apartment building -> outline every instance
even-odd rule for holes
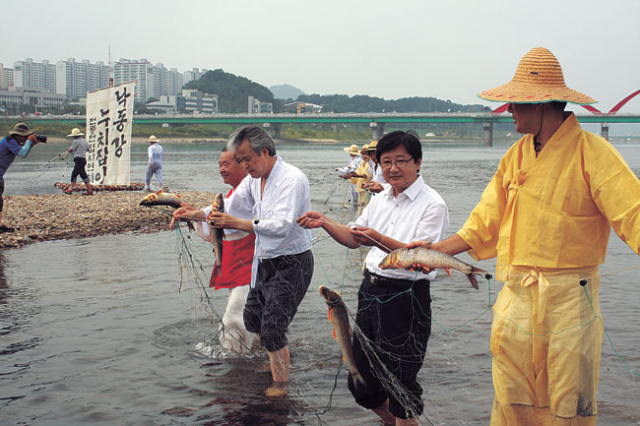
[[[23,61],[14,62],[14,86],[18,87],[39,88],[44,89],[50,93],[57,93],[56,88],[56,66],[45,60],[41,62],[34,62],[32,58],[28,58]]]
[[[56,87],[57,93],[65,95],[69,99],[77,100],[86,97],[86,93],[92,91],[104,88],[109,86],[110,72],[110,67],[99,61],[94,64],[87,60],[78,63],[74,58],[69,58],[65,61],[60,61],[56,63]]]
[[[112,66],[99,61],[93,64],[88,60],[77,61],[73,58],[51,64],[46,60],[35,63],[31,57],[14,63],[14,68],[5,68],[0,63],[0,87],[19,87],[41,89],[49,93],[62,95],[70,100],[77,101],[85,98],[88,92],[108,87],[112,80],[114,85],[136,81],[135,102],[145,103],[151,98],[159,98],[163,96],[180,96],[183,86],[190,81],[198,79],[209,70],[195,68],[184,73],[178,72],[176,68],[166,69],[162,63],[154,65],[146,59],[121,59]],[[196,96],[193,108],[199,110],[203,108],[209,111],[217,112],[217,98]],[[17,99],[16,94],[10,94],[11,99]]]
[[[3,64],[0,64],[0,88],[13,87],[14,85],[13,73],[13,69],[11,68],[5,68]]]

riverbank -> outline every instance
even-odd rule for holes
[[[118,234],[131,232],[150,233],[168,230],[172,209],[168,207],[145,208],[138,204],[146,196],[147,192],[118,191],[120,192],[100,192],[90,196],[60,194],[48,195],[16,195],[4,197],[3,225],[14,228],[13,232],[0,233],[0,248],[17,248],[34,242],[99,236],[109,234]],[[212,199],[212,194],[205,192],[186,192],[179,194],[187,202],[195,206],[209,205]]]

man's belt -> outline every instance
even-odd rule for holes
[[[415,280],[410,280],[400,279],[385,277],[372,273],[365,269],[365,277],[373,286],[384,285],[392,287],[404,287],[408,288],[415,283],[421,283],[428,284],[431,282],[425,279]]]

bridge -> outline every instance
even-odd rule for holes
[[[262,125],[274,138],[279,138],[282,124],[322,123],[343,124],[353,123],[367,124],[371,127],[373,134],[373,139],[380,139],[384,134],[386,124],[434,123],[465,123],[482,125],[484,130],[484,137],[485,145],[491,146],[494,123],[514,123],[511,114],[484,113],[328,113],[304,114],[193,114],[134,115],[134,124],[181,125],[209,123],[220,124],[255,124]],[[610,123],[640,123],[640,112],[631,114],[576,114],[580,123],[601,123],[601,135],[608,140],[608,131]],[[50,116],[6,117],[15,121],[27,120],[31,123],[62,122],[74,123],[80,125],[85,125],[86,121],[85,116],[79,115],[63,115],[61,116]]]

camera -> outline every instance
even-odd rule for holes
[[[41,143],[46,143],[47,141],[47,136],[45,135],[35,135],[36,140]]]

